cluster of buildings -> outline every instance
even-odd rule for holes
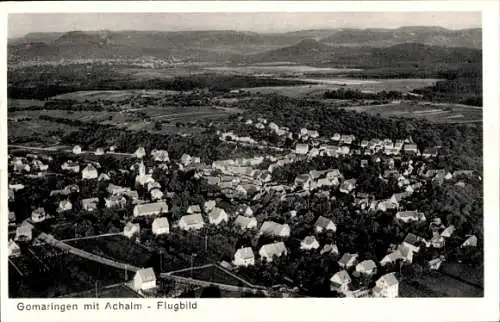
[[[63,172],[81,175],[81,180],[94,180],[107,183],[107,195],[104,199],[104,206],[108,208],[123,208],[130,204],[133,208],[131,219],[123,228],[123,234],[131,239],[140,234],[142,224],[150,225],[154,235],[169,234],[172,227],[188,231],[199,230],[208,225],[229,224],[243,230],[253,230],[257,236],[271,237],[275,242],[263,245],[255,251],[250,247],[242,247],[234,253],[233,266],[247,266],[257,264],[256,257],[269,262],[290,253],[285,242],[292,232],[293,225],[266,220],[260,224],[252,209],[245,203],[250,199],[257,201],[261,192],[273,191],[278,194],[336,190],[354,196],[354,204],[367,213],[394,210],[394,220],[404,224],[430,221],[431,239],[425,239],[415,234],[409,233],[400,245],[393,245],[384,257],[376,261],[372,259],[361,260],[359,254],[344,253],[341,257],[335,243],[321,245],[316,237],[329,231],[335,233],[337,224],[334,219],[321,215],[316,218],[313,231],[300,242],[300,251],[337,255],[340,269],[330,278],[331,290],[347,296],[398,297],[398,281],[394,272],[388,273],[378,277],[373,288],[367,289],[366,285],[356,285],[353,281],[362,277],[375,277],[380,269],[403,262],[412,262],[414,255],[424,247],[442,248],[455,230],[453,226],[443,227],[440,218],[428,218],[419,210],[403,209],[401,201],[420,189],[429,180],[441,183],[460,175],[473,175],[468,170],[461,170],[452,174],[442,169],[428,168],[427,163],[421,160],[437,156],[438,148],[426,149],[420,152],[411,139],[358,140],[354,135],[336,133],[329,139],[321,138],[318,131],[302,128],[298,134],[300,141],[289,154],[282,156],[262,156],[214,161],[211,165],[202,164],[200,158],[184,154],[177,164],[179,170],[196,168],[198,178],[203,177],[209,185],[217,186],[223,194],[233,200],[246,200],[236,213],[229,213],[214,200],[208,200],[202,205],[190,205],[181,218],[174,223],[170,218],[165,189],[152,176],[154,168],[168,170],[172,165],[168,151],[155,149],[148,153],[155,165],[148,170],[143,161],[148,155],[144,148],[139,147],[133,155],[140,161],[129,169],[136,172],[135,185],[148,191],[148,200],[140,200],[137,190],[113,184],[110,177],[97,162],[82,163],[68,160],[59,167]],[[298,174],[291,185],[279,185],[273,182],[272,172],[282,166],[301,160],[323,156],[337,157],[348,155],[359,155],[362,168],[374,163],[383,164],[384,172],[379,175],[381,180],[397,179],[400,190],[387,199],[377,201],[371,194],[358,191],[357,178],[346,178],[338,169],[312,170],[306,173]],[[49,166],[42,163],[52,161],[35,156],[24,158],[14,157],[10,163],[17,174],[28,174],[33,168],[37,171],[47,171]],[[68,196],[79,191],[78,185],[70,185],[60,190],[51,191],[51,196],[61,197],[56,212],[61,213],[74,209]],[[27,225],[20,224],[16,229],[16,237],[9,242],[9,256],[17,256],[19,249],[15,242],[31,240],[31,231]],[[262,129],[267,128],[279,135],[294,138],[289,129],[260,118],[255,122],[247,119],[245,123]],[[139,289],[149,289],[156,281],[147,269],[137,273],[133,283]],[[80,200],[82,211],[92,212],[100,206],[100,199],[94,195]],[[39,223],[51,217],[42,206],[32,210],[31,219],[32,223]],[[257,143],[249,137],[240,137],[231,132],[220,133],[221,140],[230,140],[248,143]],[[9,184],[9,200],[13,200],[17,191],[24,189],[22,184]],[[467,236],[462,247],[476,247],[478,242],[476,236]],[[402,153],[422,157],[415,161],[396,162]],[[428,262],[431,269],[437,269],[444,258],[440,255]],[[83,153],[78,145],[71,151],[76,155]],[[104,148],[97,148],[94,155],[105,154]],[[291,210],[285,216],[296,217],[296,210]],[[15,221],[15,214],[9,213],[9,221]],[[114,151],[116,147],[110,147],[107,151]]]

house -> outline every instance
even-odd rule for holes
[[[422,152],[422,156],[425,158],[427,158],[436,157],[438,154],[438,149],[435,147],[431,148],[427,148]]]
[[[322,250],[320,251],[320,255],[327,254],[334,254],[336,257],[339,253],[339,252],[338,248],[336,244],[325,244]]]
[[[145,155],[146,157],[146,152],[144,148],[145,147],[140,147],[135,151],[135,155],[138,159],[142,159]]]
[[[194,213],[194,214],[182,216],[178,223],[179,228],[183,229],[184,230],[198,230],[204,227],[204,221],[202,217],[201,213]]]
[[[455,230],[455,226],[453,225],[448,226],[444,231],[443,229],[443,232],[441,234],[442,237],[446,238],[450,238],[452,234],[453,234]]]
[[[144,269],[141,269],[137,271],[133,279],[133,286],[134,290],[139,291],[150,290],[156,288],[156,277],[154,272],[152,268],[148,268]]]
[[[44,221],[47,217],[45,210],[41,207],[38,208],[32,211],[31,218],[34,223],[36,223]]]
[[[189,206],[186,212],[189,214],[200,213],[201,213],[201,209],[199,205],[193,205]]]
[[[95,198],[90,198],[82,199],[81,202],[83,211],[84,210],[89,212],[93,211],[97,209],[98,201],[99,203],[99,198],[93,197]]]
[[[340,142],[347,145],[353,144],[351,143],[355,140],[355,136],[353,135],[342,135],[340,139]]]
[[[253,251],[251,247],[245,247],[237,250],[234,256],[233,264],[237,266],[250,266],[255,264],[255,259]]]
[[[312,179],[309,174],[302,174],[297,176],[294,182],[295,187],[300,187],[304,190],[309,190],[311,186],[312,180]]]
[[[418,149],[416,144],[405,144],[403,147],[404,152],[409,153],[418,153]]]
[[[423,213],[422,213],[415,211],[401,211],[396,213],[395,218],[396,219],[401,221],[405,223],[414,222],[425,221],[426,219]]]
[[[75,145],[72,150],[73,154],[81,154],[82,152],[82,150],[80,146],[79,145]]]
[[[147,190],[150,191],[154,189],[161,189],[161,184],[155,181],[153,182],[148,182],[146,186],[147,186]]]
[[[157,215],[163,213],[167,213],[169,209],[168,206],[165,201],[157,201],[159,202],[149,203],[139,204],[135,206],[133,211],[134,217],[142,216],[146,216]]]
[[[104,155],[104,149],[102,148],[97,148],[95,152],[93,153],[98,156],[103,155]]]
[[[8,214],[8,220],[9,224],[14,223],[15,225],[16,219],[16,215],[13,211],[9,211]]]
[[[397,251],[401,254],[402,259],[406,262],[412,263],[414,254],[413,250],[403,244],[402,244],[397,247]]]
[[[284,243],[282,242],[277,242],[275,243],[267,244],[262,246],[259,251],[259,254],[262,259],[266,259],[268,262],[272,262],[274,257],[274,256],[279,257],[283,255],[287,256],[287,250]]]
[[[61,201],[60,202],[57,211],[58,213],[68,211],[72,209],[72,203],[68,200],[63,200]]]
[[[123,235],[129,238],[131,238],[135,235],[140,233],[140,224],[138,223],[132,224],[134,223],[128,222],[125,226],[124,228]]]
[[[165,150],[157,150],[155,149],[151,151],[151,156],[152,156],[154,161],[159,162],[168,162],[170,161],[168,152]]]
[[[377,270],[377,268],[376,263],[372,260],[364,260],[356,265],[356,272],[357,272],[363,275],[368,275],[370,276],[376,274]]]
[[[423,239],[419,237],[412,233],[409,233],[404,240],[402,244],[404,246],[411,250],[413,252],[419,252],[420,248],[420,243],[422,240]]]
[[[478,241],[477,237],[475,235],[471,235],[473,236],[468,237],[461,246],[462,248],[467,247],[477,247]]]
[[[152,224],[152,231],[154,235],[168,234],[169,232],[169,223],[167,218],[165,217],[161,217],[155,219]]]
[[[98,176],[98,172],[94,165],[90,164],[88,164],[82,171],[82,179],[96,179]]]
[[[360,143],[360,147],[365,148],[369,145],[369,141],[365,139],[363,139]]]
[[[80,171],[80,167],[78,163],[77,162],[67,161],[61,165],[61,169],[67,171],[77,173]]]
[[[216,202],[213,200],[208,200],[210,201],[206,201],[203,206],[203,209],[205,213],[208,213],[213,210],[216,206]]]
[[[326,178],[327,178],[331,180],[337,179],[342,177],[342,175],[338,169],[331,169],[333,170],[328,170],[326,174]]]
[[[191,156],[188,154],[184,153],[181,157],[181,161],[180,159],[182,165],[186,167],[190,165],[193,161]]]
[[[295,153],[299,155],[306,155],[308,153],[309,149],[309,148],[308,144],[297,144],[296,146]]]
[[[319,216],[314,225],[316,232],[320,233],[326,231],[331,230],[329,231],[335,232],[336,230],[336,226],[332,220],[322,216]]]
[[[342,136],[338,133],[334,133],[334,134],[331,138],[331,140],[336,141],[340,141],[341,137]]]
[[[216,207],[213,209],[208,214],[208,219],[210,224],[218,225],[223,222],[227,222],[228,220],[228,216],[224,209]]]
[[[105,199],[105,204],[106,208],[123,208],[126,206],[127,202],[127,201],[124,196],[118,195],[111,195],[110,197],[106,198]]]
[[[118,186],[113,184],[109,184],[107,188],[107,192],[112,195],[119,195],[124,193],[131,190],[130,189],[130,188]]]
[[[429,269],[434,270],[439,270],[439,269],[441,265],[444,261],[444,256],[439,256],[441,257],[435,258],[433,259],[428,262]]]
[[[350,277],[347,271],[345,270],[341,270],[333,275],[330,279],[330,287],[331,291],[334,291],[346,295],[349,291],[351,281],[352,282]]]
[[[288,224],[279,224],[275,222],[271,221],[265,221],[262,225],[260,229],[260,234],[271,236],[280,237],[289,237],[290,235],[290,228]]]
[[[236,219],[235,218],[234,224],[242,229],[252,229],[257,227],[257,220],[253,217],[251,217],[239,215]]]
[[[376,297],[393,298],[398,297],[399,293],[399,283],[396,278],[394,273],[389,273],[382,276],[376,281],[376,285],[372,290],[372,294]]]
[[[313,236],[306,236],[301,242],[300,250],[314,250],[319,248],[319,244],[315,237]]]
[[[207,180],[207,184],[210,185],[219,185],[220,181],[221,183],[221,178],[216,176],[208,176],[204,178]]]
[[[404,259],[400,252],[397,250],[396,250],[385,256],[384,256],[380,262],[381,267],[382,266],[385,266],[390,264],[394,264],[397,263],[398,260],[402,260]]]
[[[338,263],[341,268],[347,269],[353,267],[357,262],[358,254],[354,254],[346,253],[339,259]]]
[[[356,183],[356,179],[351,179],[343,181],[339,188],[340,192],[347,194],[348,194],[353,190],[355,189]]]
[[[98,178],[98,181],[109,181],[110,179],[109,175],[105,174],[106,173],[101,173]]]
[[[17,257],[21,255],[21,250],[17,243],[16,244],[13,240],[9,240],[8,245],[8,257]]]
[[[25,223],[22,224],[16,228],[16,232],[15,241],[31,241],[32,239],[32,231],[33,227],[30,225],[24,224]]]
[[[159,189],[155,188],[151,190],[150,193],[151,200],[155,201],[160,200],[163,198],[163,192]]]
[[[312,148],[307,154],[309,158],[314,158],[318,156],[319,156],[320,152],[321,151],[317,148]]]

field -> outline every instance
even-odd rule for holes
[[[173,275],[201,280],[210,282],[230,285],[237,286],[248,286],[238,279],[228,274],[216,266],[215,265],[210,267],[200,268],[196,268],[192,270],[188,269],[184,271],[175,273]]]
[[[178,93],[174,91],[152,90],[108,90],[106,91],[80,91],[63,94],[52,97],[51,99],[84,101],[86,100],[91,101],[104,100],[108,100],[118,102],[139,95],[143,97],[165,95],[172,95]]]
[[[482,297],[483,293],[482,289],[473,286],[462,282],[458,280],[442,274],[440,273],[434,273],[429,275],[422,277],[415,281],[404,281],[400,283],[399,290],[400,297]]]
[[[322,98],[325,92],[329,90],[336,90],[341,88],[348,89],[355,89],[366,92],[395,91],[407,92],[415,89],[433,85],[438,80],[434,79],[376,79],[366,80],[351,78],[280,78],[283,79],[294,79],[315,84],[309,85],[275,86],[248,88],[241,89],[250,93],[255,94],[259,93],[264,95],[276,93],[286,96],[297,98],[304,97],[309,97]]]
[[[108,287],[102,288],[98,288],[97,291],[93,289],[77,293],[70,294],[63,297],[72,298],[141,298],[141,296],[137,293],[128,287],[122,284],[117,284],[119,285],[115,285]]]
[[[34,106],[43,106],[45,102],[41,100],[29,99],[8,99],[8,108],[24,108]]]
[[[31,143],[35,144],[49,145],[58,144],[58,138],[59,136],[68,134],[77,129],[75,126],[51,122],[50,121],[40,120],[38,118],[34,118],[30,120],[15,121],[9,120],[7,124],[9,143],[21,143],[26,144]],[[57,136],[52,138],[51,135],[57,133]]]
[[[292,65],[294,64],[286,65],[270,65],[256,64],[254,65],[242,66],[234,67],[222,66],[206,67],[205,70],[226,73],[243,75],[266,74],[277,74],[304,73],[339,74],[351,72],[362,71],[359,69],[337,68],[326,68],[316,67],[304,65]]]
[[[9,264],[9,296],[16,298],[24,297],[29,298],[37,297],[42,298],[58,297],[67,294],[85,291],[94,288],[96,284],[101,287],[118,283],[124,282],[124,273],[120,270],[92,262],[70,254],[62,254],[50,247],[46,246],[40,246],[38,247],[31,247],[32,252],[25,252],[23,256],[11,260],[13,264]],[[20,275],[14,267],[15,266],[21,269],[22,275]]]
[[[378,105],[370,105],[346,107],[343,109],[359,112],[365,112],[372,115],[378,115],[389,118],[394,117],[417,118],[422,118],[435,123],[463,123],[482,122],[482,108],[457,104],[445,104],[425,103],[400,102],[394,103]]]
[[[105,237],[73,241],[69,241],[68,244],[94,254],[109,258],[121,262],[130,264],[139,267],[149,267],[151,264],[152,254],[146,249],[134,242],[123,236],[107,236]]]

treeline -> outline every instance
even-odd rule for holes
[[[403,93],[396,91],[383,91],[375,93],[362,92],[361,90],[357,89],[347,89],[341,88],[337,90],[326,91],[323,97],[326,99],[365,99],[382,100],[386,100],[399,99],[403,98]]]
[[[452,169],[471,169],[482,171],[482,126],[467,124],[433,124],[423,119],[387,118],[382,118],[362,113],[347,111],[340,108],[333,108],[322,105],[320,101],[301,100],[274,95],[272,97],[251,102],[245,111],[244,117],[252,119],[263,116],[279,125],[289,127],[295,134],[302,128],[319,130],[320,134],[325,137],[331,137],[335,133],[352,134],[360,139],[383,138],[398,139],[412,137],[420,150],[430,147],[441,146],[443,153],[443,164]]]
[[[8,98],[27,99],[42,99],[66,93],[87,90],[116,90],[149,89],[187,91],[205,88],[217,92],[227,92],[233,89],[250,87],[281,86],[304,84],[308,83],[297,80],[287,80],[238,75],[232,75],[202,74],[176,77],[172,79],[150,79],[136,78],[131,75],[122,75],[112,69],[103,69],[99,68],[95,70],[90,67],[88,72],[79,68],[75,70],[60,67],[52,69],[44,65],[42,79],[35,68],[31,67],[27,68],[31,73],[21,68],[9,71],[9,75]]]

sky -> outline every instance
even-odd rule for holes
[[[49,14],[45,13],[27,14],[8,14],[8,38],[19,37],[31,32],[63,32],[79,30],[146,30],[169,31],[194,30],[230,30],[264,32],[281,32],[312,29],[333,28],[395,28],[403,26],[439,26],[451,29],[481,28],[481,14],[477,12],[369,12],[291,13],[281,13],[81,13],[77,14],[71,13]]]

